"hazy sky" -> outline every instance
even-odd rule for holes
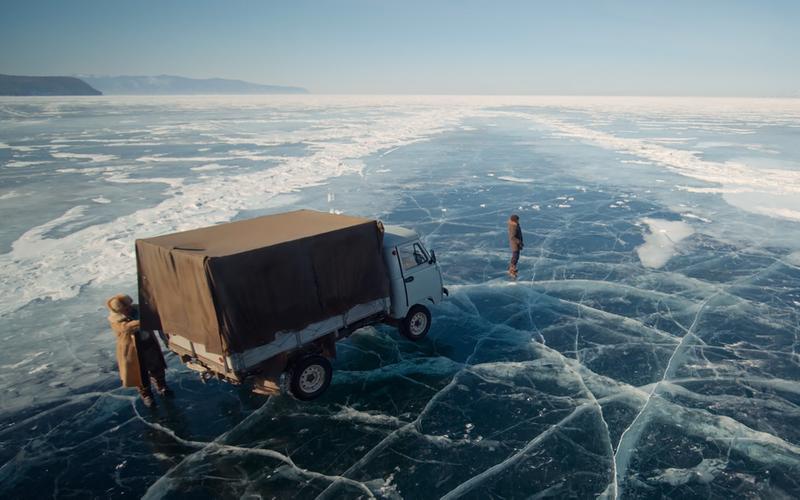
[[[800,0],[725,1],[721,0],[471,1],[254,1],[160,0],[156,1],[70,0],[0,0],[0,73],[38,75],[101,74],[153,75],[158,74],[241,79],[260,83],[304,86],[316,93],[588,94],[800,96]]]

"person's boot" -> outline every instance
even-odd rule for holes
[[[151,408],[155,406],[155,401],[150,387],[148,386],[146,387],[139,387],[138,390],[143,403],[147,408]]]
[[[167,386],[166,381],[164,376],[159,377],[154,377],[153,380],[155,381],[156,389],[158,393],[161,397],[173,397],[174,395],[173,391]]]

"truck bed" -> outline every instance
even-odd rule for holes
[[[352,325],[371,317],[380,317],[388,314],[390,306],[389,296],[354,306],[345,312],[311,324],[301,330],[277,332],[273,341],[244,351],[223,356],[208,352],[205,345],[190,340],[180,335],[167,333],[169,340],[169,348],[178,355],[193,358],[188,363],[195,363],[194,369],[206,368],[227,378],[240,379],[261,367],[269,360],[283,353],[288,353],[313,342],[329,334],[346,329]],[[198,361],[201,366],[196,367]]]
[[[190,356],[205,355],[225,373],[249,369],[254,363],[304,342],[316,329],[334,329],[354,315],[360,315],[364,304],[377,303],[390,295],[388,270],[382,256],[383,227],[377,220],[304,210],[270,215],[138,240],[136,246],[141,324],[144,329],[162,331],[175,337],[175,350],[181,349]],[[370,312],[378,306],[365,306]]]

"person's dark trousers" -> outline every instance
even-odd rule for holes
[[[142,341],[137,339],[137,347],[143,384],[149,390],[151,378],[155,382],[157,390],[161,393],[167,388],[165,377],[165,370],[166,366],[157,341],[152,336],[146,340]]]
[[[516,271],[517,265],[520,255],[520,251],[518,250],[512,252],[512,257],[510,263],[510,270]]]

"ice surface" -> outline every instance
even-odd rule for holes
[[[0,491],[4,497],[71,497],[508,498],[799,497],[800,481],[800,227],[794,217],[800,192],[800,105],[794,100],[262,96],[258,97],[131,97],[0,99],[0,208],[4,222],[0,235],[0,392]],[[205,384],[168,354],[168,377],[177,395],[151,411],[119,385],[103,300],[115,292],[135,293],[133,242],[137,237],[302,207],[375,217],[417,229],[437,252],[451,297],[434,309],[430,336],[419,344],[402,339],[390,326],[366,327],[339,344],[333,383],[324,397],[311,403],[255,396],[244,389],[213,381]],[[507,280],[506,218],[518,212],[525,239],[518,281]]]

